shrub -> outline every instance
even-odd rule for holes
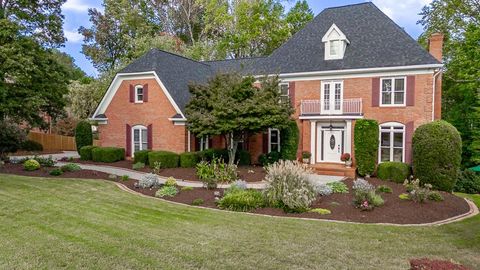
[[[136,162],[138,163],[134,163],[132,166],[132,169],[135,170],[139,170],[145,168],[145,163],[140,162]]]
[[[410,200],[409,194],[405,193],[403,193],[399,195],[399,198],[402,200]]]
[[[80,149],[85,146],[89,146],[93,144],[93,140],[91,124],[89,122],[85,121],[80,121],[77,125],[75,131],[75,140],[77,149]]]
[[[349,191],[347,186],[342,182],[329,182],[331,183],[327,183],[326,185],[332,188],[332,192],[335,193],[348,193]]]
[[[378,178],[382,179],[383,180],[390,180],[397,183],[403,183],[406,178],[407,180],[410,175],[411,170],[409,165],[405,163],[399,162],[383,162],[378,165],[377,174]]]
[[[333,192],[332,188],[329,186],[325,184],[321,184],[319,185],[314,185],[315,191],[318,195],[323,196],[327,196],[332,194]]]
[[[194,199],[192,202],[192,205],[197,206],[202,205],[204,202],[204,200],[200,198],[196,198],[198,199]]]
[[[196,173],[207,189],[213,189],[217,187],[217,183],[230,183],[238,179],[237,170],[237,166],[234,164],[229,164],[220,159],[214,158],[211,162],[203,161],[197,164],[196,169]]]
[[[161,162],[159,161],[156,161],[154,162],[150,166],[152,170],[152,174],[153,173],[158,175],[161,170]]]
[[[158,190],[155,195],[157,197],[174,197],[178,192],[177,188],[174,186],[164,186]]]
[[[299,141],[299,129],[296,120],[290,120],[285,128],[281,130],[280,135],[281,138],[280,143],[280,155],[282,159],[287,160],[297,160],[297,153]]]
[[[250,152],[249,152],[246,150],[239,150],[237,151],[236,152],[236,157],[235,159],[238,165],[246,166],[251,164],[251,157]]]
[[[78,164],[72,163],[68,163],[70,164],[63,165],[61,168],[62,171],[65,172],[70,172],[82,170],[82,169]]]
[[[53,167],[55,165],[55,161],[53,160],[52,156],[47,157],[35,156],[33,159],[37,161],[40,165],[40,166],[45,167]]]
[[[25,133],[18,125],[10,123],[9,121],[4,120],[0,120],[0,160],[5,160],[8,153],[14,153],[20,148],[22,143],[25,139]]]
[[[32,171],[40,169],[41,166],[39,162],[34,159],[28,159],[30,160],[26,160],[23,164],[24,170],[28,171]]]
[[[124,160],[125,156],[125,149],[123,148],[111,147],[97,147],[92,150],[92,160],[96,162],[100,162],[111,163],[122,160]]]
[[[262,207],[264,204],[263,196],[261,192],[256,190],[235,190],[237,191],[227,193],[223,198],[219,200],[218,204],[219,208],[234,211],[240,211],[245,212],[253,210]]]
[[[375,193],[375,190],[368,190],[356,189],[354,195],[354,205],[362,210],[371,210],[384,204],[384,201],[381,196]]]
[[[166,186],[176,186],[177,184],[176,180],[172,177],[171,177],[167,178],[167,179],[164,184]]]
[[[139,180],[138,185],[141,188],[151,188],[155,187],[159,185],[159,179],[157,175],[149,173],[150,174],[146,174],[142,175],[141,179]]]
[[[307,159],[311,158],[311,153],[308,151],[303,151],[302,153],[302,157],[303,159]]]
[[[56,168],[52,170],[51,170],[49,174],[53,176],[59,176],[63,174],[63,172],[60,168]]]
[[[80,159],[83,160],[93,160],[92,153],[93,149],[97,148],[97,146],[82,146],[79,151]]]
[[[189,186],[185,186],[181,188],[181,191],[192,191],[193,189],[194,188]]]
[[[129,176],[127,175],[123,175],[121,178],[122,181],[128,181],[129,180]]]
[[[310,172],[307,167],[295,161],[280,161],[266,167],[267,174],[264,180],[268,183],[264,193],[267,201],[271,206],[283,207],[285,211],[303,212],[308,210],[309,206],[316,198],[314,187],[310,183],[308,179],[308,175]]]
[[[226,160],[224,161],[228,162],[228,150],[224,149],[215,149],[211,148],[206,150],[197,152],[201,160],[204,160],[209,162],[213,160],[214,158]]]
[[[432,185],[428,184],[424,184],[422,187],[419,179],[415,179],[417,180],[405,180],[404,184],[407,188],[408,195],[410,200],[412,200],[415,202],[424,203],[427,199],[429,195],[431,192]]]
[[[114,174],[110,174],[109,173],[108,178],[112,180],[117,180],[117,178],[118,176]]]
[[[231,189],[232,187],[234,188],[242,190],[246,190],[247,188],[247,182],[242,180],[237,180],[231,184]]]
[[[386,193],[392,193],[393,191],[391,187],[385,185],[381,185],[379,186],[378,186],[376,190],[379,192]]]
[[[368,191],[375,190],[375,187],[367,181],[363,179],[356,179],[358,180],[354,180],[353,183],[352,189],[355,190],[359,190]]]
[[[443,201],[444,199],[442,195],[438,192],[434,191],[431,191],[428,195],[428,197],[427,195],[428,200],[439,202],[439,201]]]
[[[450,261],[437,260],[433,260],[425,258],[421,258],[419,259],[414,259],[410,260],[410,270],[468,270],[470,269],[462,265],[454,263]]]
[[[359,174],[363,176],[366,175],[373,175],[377,158],[378,149],[379,141],[379,128],[377,120],[360,119],[356,120],[354,132],[355,157],[358,171]]]
[[[179,155],[175,153],[167,151],[152,151],[148,153],[148,160],[150,165],[154,164],[157,161],[161,163],[161,168],[177,168],[179,165]]]
[[[470,170],[465,170],[461,172],[457,181],[454,188],[454,191],[459,192],[471,194],[476,194],[480,193],[480,174],[474,172]]]
[[[21,149],[26,151],[30,151],[37,152],[43,151],[43,145],[35,141],[31,140],[25,140],[21,145]]]
[[[261,154],[258,159],[259,163],[263,166],[266,166],[274,163],[279,161],[281,157],[279,152],[273,151],[267,154]]]
[[[199,156],[197,153],[193,152],[186,152],[181,154],[180,155],[180,167],[185,168],[194,168],[199,161]]]
[[[422,184],[429,183],[436,189],[451,192],[454,187],[457,179],[460,166],[462,149],[462,143],[460,135],[456,128],[452,125],[442,120],[438,120],[421,126],[416,129],[413,138],[413,159],[414,175],[419,179]]]
[[[134,154],[134,163],[138,163],[140,162],[144,164],[149,164],[148,157],[149,152],[151,152],[151,150],[139,150],[141,151],[136,151]]]
[[[315,208],[308,211],[310,212],[317,213],[321,215],[326,215],[331,214],[331,211],[327,209],[321,208]]]

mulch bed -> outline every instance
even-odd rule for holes
[[[30,156],[41,155],[45,155],[60,154],[64,152],[62,151],[43,151],[39,152],[25,151],[18,151],[15,153],[10,154],[10,156]]]
[[[176,179],[190,181],[200,181],[196,174],[196,168],[167,168],[160,171],[159,175],[166,177],[173,177]],[[260,166],[239,166],[238,169],[239,178],[247,182],[258,182],[262,181],[265,177],[265,170]],[[118,161],[113,163],[102,163],[90,161],[85,161],[78,159],[74,159],[73,162],[84,164],[98,165],[102,165],[123,168],[132,169],[133,162],[129,160]],[[137,170],[143,172],[151,172],[151,170],[147,165],[147,167]]]
[[[442,220],[469,212],[469,207],[464,199],[449,193],[441,192],[444,201],[438,202],[428,201],[422,204],[411,201],[402,200],[397,197],[406,191],[403,185],[374,178],[367,180],[376,186],[382,185],[386,185],[392,188],[393,193],[380,193],[385,202],[383,206],[376,208],[371,211],[362,211],[354,207],[352,203],[353,197],[353,193],[351,189],[353,182],[352,178],[344,181],[351,191],[347,194],[333,194],[329,196],[320,197],[313,203],[312,208],[325,208],[331,210],[332,213],[328,215],[322,215],[315,213],[285,213],[282,209],[274,208],[263,208],[252,211],[255,213],[277,216],[283,216],[304,218],[325,219],[369,223],[421,224]],[[67,172],[60,176],[52,176],[48,173],[54,168],[45,168],[35,171],[24,171],[22,164],[6,164],[0,168],[0,173],[42,177],[59,178],[76,178],[99,179],[111,180],[108,174],[89,170],[84,170],[73,172]],[[179,186],[179,192],[174,198],[166,197],[162,199],[176,202],[191,205],[194,200],[199,198],[204,200],[203,207],[216,208],[214,192],[217,191],[223,196],[223,189],[208,190],[203,188],[195,188],[192,190],[182,190]],[[136,180],[131,179],[124,181],[118,178],[115,181],[123,184],[132,190],[150,196],[154,196],[158,188],[147,189],[135,188]]]
[[[59,176],[53,176],[49,174],[51,170],[55,169],[57,167],[43,167],[38,170],[32,171],[28,171],[24,170],[22,164],[14,164],[8,163],[0,167],[0,173],[7,174],[11,174],[27,176],[39,177],[62,178],[74,178],[97,179],[104,179],[108,180],[109,174],[101,172],[90,170],[84,170],[69,172],[65,172]]]

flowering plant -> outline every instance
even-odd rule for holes
[[[349,161],[351,159],[351,155],[349,153],[345,153],[341,155],[341,161]]]

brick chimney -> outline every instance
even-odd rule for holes
[[[428,41],[429,49],[430,54],[435,57],[438,61],[442,62],[443,52],[443,45],[444,35],[441,33],[433,33],[430,37]]]

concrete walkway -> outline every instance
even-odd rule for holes
[[[51,154],[37,155],[38,156],[48,158],[48,157],[52,157],[53,160],[59,160],[65,157],[70,158],[80,158],[80,157],[77,152],[78,151],[63,151],[63,153],[55,154]],[[10,160],[20,160],[26,158],[32,158],[36,155],[23,155],[25,156],[10,156]]]

